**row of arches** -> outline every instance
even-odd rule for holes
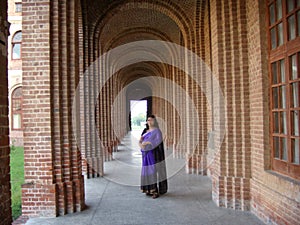
[[[25,198],[27,191],[38,190],[37,185],[41,183],[41,179],[32,175],[32,166],[37,166],[31,160],[32,156],[26,155],[26,149],[45,148],[51,147],[52,154],[48,153],[48,162],[55,166],[47,179],[43,179],[42,183],[49,186],[49,192],[54,189],[58,200],[57,213],[61,215],[79,210],[84,206],[83,183],[82,171],[85,171],[88,177],[96,177],[106,175],[103,167],[104,161],[112,160],[113,149],[128,131],[128,111],[126,95],[122,96],[113,112],[111,107],[119,93],[134,81],[143,78],[143,82],[151,88],[152,100],[152,112],[165,121],[166,143],[173,148],[175,157],[187,158],[187,172],[207,174],[207,134],[210,129],[220,130],[221,125],[217,126],[219,118],[213,120],[211,112],[207,108],[208,100],[205,94],[209,94],[209,101],[218,101],[212,97],[211,81],[207,75],[208,71],[206,67],[211,64],[210,41],[210,18],[206,16],[210,10],[209,2],[192,0],[183,2],[146,1],[128,1],[108,4],[107,6],[97,7],[98,2],[60,1],[51,1],[51,22],[50,31],[51,45],[49,70],[50,80],[50,92],[39,92],[50,98],[51,105],[49,126],[49,134],[51,138],[40,147],[32,147],[30,130],[25,130],[25,181],[31,185],[23,186],[23,213],[29,213],[31,208],[26,206],[31,202]],[[27,106],[24,116],[30,118],[31,110],[35,110],[29,95],[34,83],[25,78],[31,75],[30,61],[25,59],[23,64],[25,81],[24,92],[27,97],[23,100]],[[187,53],[192,49],[205,63],[199,63]],[[121,46],[121,51],[117,58],[111,57],[112,51]],[[179,108],[183,109],[184,115],[179,115],[176,107],[172,106],[172,101],[177,103]],[[188,74],[198,74],[198,81],[204,86],[200,86]],[[155,41],[169,41],[159,48],[155,47]],[[146,47],[140,45],[146,40],[151,40]],[[137,46],[131,45],[126,50],[126,44],[136,42]],[[39,170],[49,173],[46,165]],[[177,96],[179,89],[186,95]],[[200,120],[201,130],[198,123],[194,123],[195,119]],[[126,22],[122,24],[121,17],[126,17]],[[112,128],[112,121],[116,121],[117,126]],[[94,15],[96,9],[104,12]],[[104,54],[107,59],[99,61]],[[30,124],[30,120],[26,120],[25,126]],[[169,98],[169,102],[164,99],[165,95]],[[191,101],[195,110],[191,110]],[[176,61],[177,67],[171,65]],[[120,28],[116,21],[120,21]],[[22,6],[26,9],[26,4]]]
[[[128,42],[144,40],[163,40],[183,45],[189,49],[193,39],[195,39],[193,33],[196,32],[194,24],[197,18],[187,14],[187,12],[199,16],[201,11],[205,13],[205,8],[208,9],[208,3],[205,1],[189,1],[185,2],[187,11],[185,12],[175,3],[166,3],[162,1],[149,2],[137,1],[127,1],[125,2],[114,3],[107,7],[107,11],[101,14],[97,15],[94,9],[97,9],[96,4],[93,8],[93,12],[87,15],[91,15],[95,14],[93,20],[88,17],[84,19],[90,22],[86,28],[88,34],[92,39],[86,39],[87,45],[89,45],[92,52],[97,52],[97,54],[93,53],[88,55],[94,55],[90,61],[97,60],[97,57],[114,48]],[[183,72],[175,69],[168,65],[153,63],[131,65],[123,70],[117,72],[117,75],[110,80],[126,87],[127,83],[125,83],[117,77],[124,77],[131,81],[143,77],[151,75],[159,76],[173,79],[172,75],[177,72],[178,76],[181,81],[184,88],[188,86],[184,81],[187,79]],[[165,21],[168,26],[155,28],[158,24],[154,22],[158,17],[160,21]],[[125,24],[120,25],[120,30],[117,26],[118,22],[125,21]],[[157,73],[156,67],[166,68]],[[110,105],[111,101],[104,101],[103,104]],[[196,11],[188,11],[188,9],[194,9],[196,5]],[[174,135],[174,131],[170,131],[170,137]],[[203,20],[197,23],[199,27],[201,22],[204,24]],[[167,124],[175,129],[175,125]],[[199,48],[199,51],[205,52],[205,50]],[[170,51],[170,57],[175,54]],[[146,21],[139,21],[146,17]],[[156,51],[153,55],[160,55]],[[201,99],[204,100],[206,96],[202,96]],[[172,118],[170,111],[168,117]],[[137,16],[135,18],[129,16],[131,15]],[[127,20],[121,20],[122,16]],[[140,67],[143,71],[138,72]],[[96,70],[95,74],[100,74]],[[146,16],[141,17],[142,13]],[[167,31],[170,26],[171,30]],[[205,39],[200,42],[204,43]],[[200,17],[204,18],[204,14]],[[202,53],[203,57],[206,54]],[[123,131],[124,135],[127,132]],[[115,141],[110,142],[115,144]],[[83,9],[85,7],[83,2]],[[111,94],[114,96],[117,94]]]
[[[112,160],[114,148],[128,131],[128,103],[130,96],[139,94],[133,85],[142,85],[151,99],[151,112],[161,118],[167,146],[172,147],[174,157],[186,159],[186,172],[211,176],[212,183],[212,199],[219,206],[243,210],[252,210],[259,215],[264,204],[259,200],[273,197],[260,195],[260,190],[281,193],[274,184],[283,183],[267,171],[270,167],[270,157],[268,131],[268,102],[267,61],[265,12],[267,1],[252,1],[236,0],[226,1],[212,0],[164,1],[160,0],[88,1],[47,0],[36,7],[24,2],[24,21],[23,37],[29,39],[43,50],[31,52],[23,59],[24,120],[25,164],[25,183],[23,187],[23,214],[33,216],[55,216],[84,210],[84,172],[88,178],[105,176],[104,162]],[[30,25],[39,24],[38,37],[32,35]],[[37,203],[47,200],[45,205],[37,204],[32,208],[33,196]],[[24,50],[28,51],[33,44],[25,43]],[[36,10],[38,17],[31,17],[31,10]],[[290,187],[292,183],[284,182],[285,187]],[[291,208],[297,208],[296,201]],[[267,209],[265,215],[271,215]]]

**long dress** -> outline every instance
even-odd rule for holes
[[[149,142],[152,144],[147,146],[143,149],[141,149],[142,155],[142,162],[141,183],[141,191],[148,194],[163,194],[167,192],[167,177],[166,173],[164,149],[162,139],[162,135],[161,130],[157,128],[153,130],[146,133],[142,135],[142,142]]]

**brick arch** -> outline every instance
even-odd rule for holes
[[[102,47],[99,47],[101,45],[100,41],[99,44],[98,49],[103,49],[102,53],[103,52],[105,52],[121,44],[122,44],[126,43],[126,39],[130,39],[131,35],[133,37],[137,35],[139,35],[139,39],[142,40],[147,39],[156,39],[170,42],[172,41],[171,37],[166,34],[163,32],[157,29],[148,27],[147,28],[143,27],[137,27],[133,29],[130,28],[125,30],[117,36],[113,37],[111,40]],[[135,41],[138,41],[138,39],[135,39]]]
[[[177,25],[168,17],[160,13],[153,10],[145,10],[129,9],[129,10],[116,15],[104,26],[100,36],[95,38],[100,44],[100,48],[102,52],[109,50],[103,47],[106,43],[110,43],[113,41],[111,39],[122,35],[125,43],[128,42],[145,39],[158,39],[156,32],[161,36],[162,40],[168,39],[173,42],[180,43],[181,32]],[[144,28],[144,30],[139,34],[135,36],[132,35],[133,31],[140,28]],[[126,32],[132,33],[126,37]],[[156,36],[152,37],[149,33],[152,33]],[[128,39],[126,41],[125,37]],[[126,18],[125,20],[122,18]]]
[[[161,74],[165,76],[166,78],[170,79],[170,78],[172,79],[170,75],[171,75],[172,71],[171,73],[170,67],[165,66],[163,67],[167,68],[166,72],[155,73],[149,74],[151,75],[156,75]],[[107,114],[110,115],[109,107],[106,107],[111,103],[111,99],[108,98],[106,102],[103,104],[108,105],[104,107],[108,110]],[[109,150],[106,151],[107,158],[106,156],[105,158],[106,160],[110,160],[112,158],[110,157],[112,152],[113,151]],[[137,77],[134,76],[134,72],[132,70],[128,72],[133,74],[130,79],[131,81],[136,79]],[[152,54],[157,56],[158,58],[159,56],[159,51],[155,52],[152,52]],[[114,62],[110,62],[110,66],[113,67],[114,67]],[[181,84],[181,86],[185,84],[183,83],[182,85],[178,80],[174,82],[178,82],[179,86]],[[174,51],[173,53],[171,48],[170,50],[170,54],[174,54]],[[172,143],[173,142],[172,140],[168,143]],[[100,114],[104,113],[103,110]],[[116,82],[119,83],[124,83],[122,82]],[[109,148],[111,149],[111,147],[108,147],[108,150]],[[159,105],[159,103],[155,104],[158,105]],[[161,60],[162,62],[165,60]],[[177,136],[179,135],[175,135],[173,136]],[[126,54],[126,53],[127,52],[123,53]],[[128,73],[125,74],[128,75]],[[119,59],[121,56],[120,54],[120,56]],[[185,80],[184,76],[183,77]],[[120,72],[119,74],[121,74]],[[112,78],[111,80],[113,80]],[[171,118],[170,116],[169,118]],[[110,120],[109,118],[108,120]],[[105,127],[107,127],[106,125]],[[105,124],[105,121],[104,122]],[[102,123],[103,125],[103,122]]]
[[[132,47],[126,51],[122,51],[119,55],[118,59],[115,59],[115,61],[109,61],[110,66],[114,68],[119,62],[121,58],[126,56],[129,52],[130,54],[132,50]],[[165,61],[164,58],[161,57],[160,52],[160,51],[149,49],[147,49],[147,54],[151,54],[153,57],[157,58],[158,61],[163,62]],[[173,57],[178,57],[180,56],[175,53],[177,53],[179,52],[172,48],[174,48],[174,46],[171,46],[166,43],[166,47],[170,53]],[[144,50],[146,49],[141,49]],[[138,48],[137,50],[139,50]]]
[[[176,7],[173,8],[171,7],[161,7],[166,3],[159,3],[155,2],[154,4],[157,4],[154,8],[152,2],[150,8],[156,10],[164,14],[172,19],[177,24],[180,29],[181,33],[181,37],[180,44],[181,44],[189,48],[189,49],[198,50],[193,43],[196,43],[197,37],[195,37],[194,28],[192,22],[195,18],[189,16],[184,12]],[[123,6],[125,11],[129,8],[135,8],[144,7],[142,2],[127,1],[129,2],[123,2],[118,5],[116,4],[112,10],[107,10],[107,14],[103,13],[101,19],[99,19],[99,23],[96,27],[95,23],[91,28],[91,32],[88,34],[93,37],[90,41],[90,50],[99,51],[96,54],[100,55],[107,49],[101,49],[100,44],[99,46],[100,41],[98,40],[101,35],[103,28],[107,22],[105,20],[109,21],[115,14],[121,11]],[[185,84],[186,81],[181,78],[175,82],[177,82],[184,86],[188,85],[191,86],[191,83]],[[178,19],[180,10],[183,13],[181,14],[186,16],[186,20],[184,19]],[[189,21],[189,25],[184,26],[181,22],[185,21]],[[126,3],[130,2],[133,3],[126,8]],[[203,131],[203,137],[206,137],[206,133]],[[204,5],[198,4],[200,9]],[[148,4],[145,8],[149,8],[149,4]],[[203,108],[205,108],[205,103],[203,103]],[[93,54],[93,60],[95,59],[94,54]],[[169,12],[168,10],[171,8],[172,8]],[[96,50],[96,46],[98,46],[97,50]],[[192,67],[192,63],[190,66]],[[169,77],[172,75],[168,75]],[[188,90],[192,90],[191,88]],[[201,27],[201,25],[198,26]],[[129,40],[128,36],[127,37]]]
[[[169,120],[170,120],[170,117],[168,117],[168,114],[164,112],[167,108],[174,110],[176,115],[178,116],[178,112],[174,106],[170,104],[170,102],[166,99],[158,97],[160,95],[159,91],[156,87],[161,87],[160,80],[156,79],[156,77],[151,74],[149,75],[150,77],[146,80],[142,80],[143,83],[144,81],[151,90],[152,95],[151,96],[151,114],[154,114],[159,117],[165,120],[166,122],[166,126],[162,127],[163,129],[167,127],[168,127],[172,134],[174,128],[172,124]],[[170,137],[169,132],[167,132],[164,138],[166,146],[171,147],[173,144],[173,137]],[[134,81],[133,79],[132,82]]]
[[[143,8],[148,9],[148,8],[156,10],[167,16],[177,24],[183,34],[184,42],[184,46],[190,46],[189,40],[191,39],[188,37],[193,37],[192,33],[193,31],[193,27],[188,15],[179,8],[181,7],[170,2],[167,3],[163,0],[144,3],[141,1],[134,0],[130,0],[123,3],[118,4],[114,5],[106,10],[104,14],[98,17],[97,22],[93,25],[92,32],[92,36],[95,38],[99,37],[103,28],[114,15],[115,14],[123,10],[126,10],[130,8]]]
[[[124,68],[114,75],[114,78],[111,78],[111,80],[114,79],[120,84],[121,88],[122,89],[129,85],[136,80],[140,78],[144,78],[152,76],[163,76],[167,71],[166,66],[164,65],[151,62],[146,62],[142,63],[134,64]],[[151,84],[147,86],[151,87]],[[126,74],[126,76],[123,75]]]
[[[114,99],[123,88],[128,84],[138,78],[137,74],[142,74],[145,76],[151,76],[159,74],[160,76],[168,72],[163,68],[168,68],[164,65],[160,66],[156,63],[146,62],[148,63],[140,63],[133,65],[127,66],[129,67],[124,68],[113,76],[107,81],[105,86],[103,89],[110,97],[104,99],[99,101],[101,106],[100,108],[99,115],[101,115],[105,112],[100,110],[101,108],[107,110],[106,114],[109,118],[112,114],[110,105]],[[109,135],[108,129],[104,130],[98,126],[97,128],[100,132],[100,136],[104,144],[103,153],[104,151],[103,158],[104,161],[110,161],[112,158],[113,149],[113,145],[117,144],[118,140],[114,137]],[[102,126],[106,127],[110,127],[106,120],[99,122]],[[126,134],[128,130],[124,130],[117,133]],[[112,84],[116,87],[112,90],[110,88]],[[128,119],[124,118],[121,123],[121,124]],[[120,129],[122,129],[127,126],[122,125]],[[123,112],[123,115],[126,115],[126,112]],[[122,109],[120,109],[121,115]],[[102,118],[99,116],[100,120]],[[123,100],[126,102],[126,99]],[[126,76],[123,75],[126,74]],[[107,120],[110,121],[110,119]]]
[[[106,10],[102,10],[102,13],[100,13],[98,18],[97,25],[94,21],[89,20],[90,25],[86,31],[87,38],[85,41],[87,47],[88,45],[88,51],[86,52],[86,56],[88,64],[96,59],[96,57],[102,54],[104,50],[99,46],[99,37],[104,25],[107,23],[105,20],[109,21],[109,19],[113,17],[113,15],[121,10],[126,10],[126,7],[131,8],[143,8],[147,9],[149,8],[169,17],[173,21],[177,24],[181,33],[179,39],[181,44],[191,48],[192,42],[191,44],[193,29],[192,24],[191,17],[185,12],[177,5],[173,3],[166,3],[163,1],[156,1],[144,3],[141,1],[136,2],[134,1],[126,1],[122,2],[119,2],[119,4],[115,4]],[[110,140],[109,139],[113,140],[114,138],[108,132],[104,131],[102,137],[107,137],[107,141],[104,147],[106,153],[104,155],[104,160],[111,160],[111,153],[113,148]],[[110,110],[107,105],[109,101],[110,101],[108,97],[105,97],[107,101],[104,99],[100,101],[104,101],[104,102],[100,103],[102,109],[106,108],[107,112],[104,113],[110,114]],[[99,122],[99,124],[105,124],[102,126],[109,128],[108,120]],[[108,88],[109,94],[107,95],[115,95],[116,90],[109,90]],[[95,68],[95,74],[100,73],[99,68]],[[92,90],[94,86],[98,86],[92,83],[90,89]],[[93,160],[91,160],[89,164],[94,165]],[[94,77],[95,81],[101,78]],[[114,82],[112,80],[109,85]],[[94,98],[91,93],[89,95]],[[94,174],[92,170],[90,174]],[[102,171],[103,168],[99,170]]]
[[[135,100],[141,99],[139,96],[144,96],[148,94],[149,96],[152,95],[152,90],[148,83],[144,82],[134,83],[130,82],[132,83],[129,83],[127,88],[126,90],[126,94],[127,100],[131,100],[128,98],[135,98]],[[134,90],[132,90],[135,88],[139,88],[144,89],[140,91]],[[141,95],[137,96],[137,94],[139,94]],[[143,93],[141,94],[139,93]]]
[[[160,85],[160,80],[153,77],[160,77],[170,79],[170,74],[172,74],[172,66],[166,64],[162,64],[154,62],[148,62],[142,63],[134,64],[122,69],[118,74],[118,80],[122,85],[124,87],[138,79],[143,78],[147,78],[144,80],[151,89],[152,93],[156,93],[155,95],[160,94],[157,89]],[[170,147],[178,143],[178,136],[175,132],[175,127],[170,118],[173,114],[172,111],[176,110],[169,102],[164,99],[159,99],[161,98],[153,97],[151,103],[151,112],[155,112],[155,114],[160,115],[161,118],[165,118],[167,122],[165,125],[168,127],[167,132],[165,137],[166,145]],[[162,109],[168,109],[169,113],[164,113]],[[178,123],[177,128],[181,129],[180,123],[179,125]],[[176,84],[180,86],[180,82]],[[175,113],[178,118],[178,115],[175,111]],[[164,107],[157,107],[162,106]]]
[[[165,66],[161,66],[156,63],[152,63],[146,62],[148,63],[141,63],[134,65],[129,66],[123,69],[119,72],[119,81],[121,82],[122,86],[126,86],[127,85],[131,82],[137,79],[142,77],[153,76],[163,76],[167,71]],[[126,74],[128,76],[122,76],[122,74]]]

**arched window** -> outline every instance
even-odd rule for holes
[[[22,106],[23,102],[22,87],[19,87],[15,89],[12,94],[12,99],[11,103],[12,107],[12,130],[21,130],[22,128]]]
[[[22,37],[22,33],[23,32],[19,31],[18,32],[17,31],[13,37],[12,42],[12,59],[21,59],[21,51]]]

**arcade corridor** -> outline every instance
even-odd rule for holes
[[[300,220],[299,208],[300,202],[300,0],[292,0],[108,0],[22,0],[22,37],[21,44],[22,64],[22,117],[24,152],[24,172],[25,182],[22,186],[22,215],[31,219],[59,217],[50,222],[79,218],[92,223],[101,219],[111,223],[120,221],[125,212],[129,223],[149,218],[153,214],[139,214],[145,204],[158,214],[155,219],[186,223],[193,223],[203,219],[203,223],[231,223],[237,214],[237,223],[259,224],[257,217],[264,223],[277,224],[298,224]],[[147,112],[156,116],[163,134],[163,138],[169,158],[168,165],[173,172],[181,168],[181,172],[170,181],[170,193],[154,201],[138,193],[136,186],[126,187],[115,183],[124,181],[137,184],[136,176],[138,169],[123,169],[124,163],[116,164],[116,156],[130,163],[139,160],[139,152],[131,152],[130,157],[122,158],[122,142],[128,140],[130,109],[130,100],[149,99]],[[10,146],[8,114],[8,82],[7,57],[9,26],[7,19],[7,1],[0,1],[0,148],[0,224],[11,224]],[[131,200],[138,202],[130,214],[124,206]]]

